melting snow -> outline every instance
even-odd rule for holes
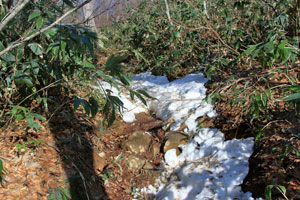
[[[250,192],[243,193],[240,186],[249,171],[248,160],[251,154],[254,143],[252,138],[241,140],[235,139],[227,141],[224,140],[224,134],[216,129],[197,129],[196,118],[206,115],[210,117],[217,116],[211,104],[202,101],[206,96],[206,89],[204,85],[208,80],[201,74],[191,74],[181,79],[169,82],[165,76],[154,76],[148,72],[133,76],[132,89],[142,89],[148,92],[152,96],[159,100],[148,100],[148,108],[139,101],[130,99],[129,95],[125,92],[118,92],[116,88],[111,88],[108,83],[98,82],[104,87],[113,91],[113,95],[118,95],[123,102],[126,109],[123,111],[123,120],[127,122],[131,122],[135,120],[134,113],[153,111],[158,118],[167,121],[171,119],[175,122],[171,125],[171,130],[177,130],[183,123],[188,127],[184,130],[193,135],[192,139],[185,145],[181,145],[182,151],[180,155],[176,157],[176,150],[172,149],[166,152],[165,157],[165,162],[161,164],[164,169],[156,185],[141,189],[141,192],[151,193],[159,200],[173,200],[177,199],[184,200],[221,199],[219,200],[236,199],[248,200],[253,199]]]

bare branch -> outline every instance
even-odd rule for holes
[[[25,42],[30,40],[37,36],[53,27],[63,20],[63,19],[69,15],[73,12],[79,9],[88,3],[92,1],[91,0],[87,0],[85,1],[74,8],[73,8],[68,11],[54,22],[53,23],[28,37],[23,39],[21,38],[18,40],[13,42],[5,49],[0,52],[0,56],[6,53],[12,49],[18,46],[19,46]]]
[[[8,15],[1,20],[0,27],[0,32],[1,32],[8,22],[16,16],[30,1],[31,0],[25,0],[23,1],[19,1],[16,6],[12,8]]]
[[[171,23],[169,24],[173,26],[173,24],[172,20],[170,16],[168,3],[167,0],[164,0],[165,5],[166,9],[166,13],[169,21]]]

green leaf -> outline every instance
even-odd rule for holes
[[[84,61],[83,64],[84,66],[90,69],[96,69],[96,67],[91,63],[87,61]]]
[[[3,175],[4,173],[7,174],[5,170],[4,169],[2,160],[0,158],[0,179],[1,177],[0,183],[1,183],[6,180],[4,178]]]
[[[0,183],[1,183],[6,180],[4,178],[3,176],[4,172],[6,175],[6,171],[4,169],[2,160],[0,160],[0,179],[1,177]]]
[[[58,189],[50,189],[49,192],[50,195],[49,196],[47,199],[48,200],[67,200],[71,199],[71,197],[70,193],[67,189],[60,187],[56,188]]]
[[[60,46],[61,44],[61,50],[64,51],[65,51],[66,47],[66,42],[62,40]]]
[[[62,194],[65,198],[66,199],[70,199],[71,197],[71,196],[70,192],[66,189],[59,187],[59,189]]]
[[[75,99],[74,104],[74,111],[78,110],[77,109],[80,105],[82,101],[82,99]]]
[[[59,46],[56,46],[52,48],[52,54],[56,57],[58,55],[60,47],[59,49]]]
[[[141,94],[142,94],[147,97],[153,99],[158,99],[151,96],[144,90],[142,90],[140,89],[136,91]]]
[[[33,119],[31,115],[26,115],[26,119],[29,127],[33,127],[32,126],[34,122]]]
[[[127,76],[125,74],[121,73],[120,72],[119,77],[120,81],[125,85],[128,85],[126,86],[130,85],[130,81],[131,82]]]
[[[16,115],[16,121],[20,121],[20,120],[24,119],[24,115],[23,114],[20,114]]]
[[[55,36],[58,31],[58,28],[54,27],[44,32],[47,36]]]
[[[15,83],[18,85],[22,85],[24,84],[28,87],[32,87],[33,85],[33,84],[29,77],[26,76],[28,75],[23,75],[15,77]]]
[[[300,93],[294,93],[296,94],[292,94],[285,97],[279,99],[279,100],[290,101],[300,99]]]
[[[282,194],[286,194],[286,188],[285,187],[281,185],[277,185],[277,187],[284,193]]]
[[[4,50],[5,48],[2,42],[0,40],[0,51]]]
[[[131,100],[134,100],[134,92],[130,90],[130,96]]]
[[[291,53],[290,49],[286,48],[284,50],[283,48],[282,55],[282,60],[283,58],[282,63],[286,63],[289,59],[291,55]]]
[[[98,106],[99,108],[98,103],[93,97],[90,97],[89,100],[91,111],[92,117],[93,117],[97,114],[98,110]]]
[[[294,85],[289,88],[290,90],[300,92],[300,85]]]
[[[47,119],[42,116],[38,114],[34,113],[30,113],[30,115],[36,118],[41,121],[47,121],[45,120]]]
[[[250,45],[248,49],[244,51],[241,55],[241,57],[250,55],[258,46],[258,45],[262,44],[261,43],[254,45]]]
[[[28,20],[29,21],[39,16],[40,16],[41,12],[38,10],[33,12],[29,15]]]
[[[24,45],[20,45],[17,49],[17,60],[19,61],[23,58],[24,54]]]
[[[122,110],[120,109],[122,109],[124,104],[123,103],[117,96],[108,96],[109,100],[113,102],[113,104],[117,105],[120,111]]]
[[[37,43],[30,43],[29,45],[28,43],[28,47],[32,50],[33,53],[37,55],[41,55],[43,53],[43,49],[41,45]]]
[[[35,25],[37,29],[41,29],[44,23],[44,18],[40,16],[37,20],[35,24]]]
[[[278,49],[282,50],[282,48],[283,50],[287,41],[285,40],[284,40],[282,41],[281,42],[278,46]]]
[[[131,50],[135,53],[135,55],[139,61],[139,57],[141,57],[144,61],[145,63],[150,64],[150,63],[138,50],[134,49],[135,50]]]
[[[1,55],[1,59],[2,59],[7,62],[15,62],[16,60],[15,56],[11,53],[9,52],[8,52],[3,55]]]
[[[266,200],[271,200],[271,195],[272,197],[271,193],[272,189],[274,186],[275,185],[267,185],[265,189],[265,193],[264,191]]]
[[[116,115],[114,106],[112,106],[112,112],[109,119],[108,123],[108,127],[110,127],[113,123],[115,121],[116,117],[115,115]]]
[[[72,8],[74,7],[73,3],[69,0],[63,0],[63,2],[67,5]]]
[[[146,101],[139,93],[135,93],[137,97],[141,100],[143,104],[147,106],[147,102]]]
[[[115,161],[113,162],[119,162],[121,160],[123,153],[122,151],[117,157]]]
[[[88,102],[86,100],[82,99],[75,99],[74,104],[74,110],[75,110],[82,104],[87,115],[91,114],[90,113],[90,106]]]
[[[129,57],[126,55],[120,56],[116,56],[116,57],[113,55],[107,60],[105,69],[108,71],[110,71],[112,75],[116,75],[122,71],[120,70],[126,67],[120,64],[120,63],[126,60]]]

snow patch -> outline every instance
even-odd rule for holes
[[[128,93],[120,93],[117,89],[102,81],[98,83],[105,87],[103,88],[112,90],[113,95],[118,95],[123,102],[125,107],[122,117],[124,121],[129,123],[135,120],[134,114],[142,112],[146,112],[150,111],[155,113],[157,118],[167,121],[171,119],[175,122],[171,125],[171,130],[178,130],[182,124],[186,124],[187,128],[186,132],[195,132],[197,128],[197,123],[194,121],[199,117],[206,115],[210,117],[217,116],[211,105],[202,101],[206,96],[206,89],[203,85],[209,80],[201,74],[191,74],[181,79],[170,82],[168,80],[165,76],[154,76],[149,72],[148,72],[137,75],[133,76],[132,89],[142,89],[148,92],[150,95],[159,100],[152,100],[148,101],[148,108],[142,104],[142,102],[136,99],[133,102],[130,98]]]
[[[182,124],[187,125],[185,131],[193,135],[190,141],[185,145],[181,145],[182,151],[178,157],[174,148],[165,153],[165,162],[161,164],[164,169],[161,174],[156,185],[141,189],[140,192],[153,194],[159,200],[173,200],[178,199],[182,200],[223,199],[231,199],[252,200],[251,193],[243,193],[240,186],[249,171],[248,160],[251,154],[254,143],[252,138],[241,140],[236,139],[225,141],[224,134],[216,129],[211,129],[207,128],[198,130],[196,119],[205,115],[212,117],[216,116],[213,106],[203,101],[206,96],[206,89],[204,85],[208,80],[201,73],[197,74],[191,74],[183,78],[170,82],[163,76],[153,76],[151,73],[148,72],[133,76],[132,89],[143,89],[158,100],[151,100],[147,101],[148,107],[144,106],[139,100],[130,100],[129,94],[125,92],[120,92],[108,84],[103,82],[99,82],[104,88],[112,90],[114,95],[118,95],[124,103],[125,109],[123,113],[123,120],[127,122],[133,122],[135,113],[151,111],[155,113],[157,117],[165,121],[173,120],[171,130],[178,130]]]
[[[158,181],[157,187],[144,188],[143,192],[151,193],[155,195],[157,200],[163,200],[184,199],[188,200],[193,199],[197,200],[208,199],[243,199],[241,200],[251,199],[251,193],[243,193],[240,186],[248,172],[248,158],[250,157],[254,143],[252,138],[241,140],[236,139],[228,141],[224,141],[224,135],[216,129],[210,129],[206,128],[201,130],[195,134],[194,138],[185,145],[181,145],[182,151],[180,155],[176,157],[176,150],[172,149],[165,153],[165,162],[161,165],[166,169],[162,174]]]

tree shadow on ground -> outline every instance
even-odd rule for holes
[[[109,199],[104,188],[104,183],[100,176],[95,173],[93,166],[94,166],[93,153],[93,147],[89,137],[91,133],[92,129],[88,122],[86,120],[87,117],[74,112],[69,97],[55,97],[56,103],[57,104],[50,107],[51,113],[55,112],[55,114],[48,119],[51,132],[55,137],[55,143],[60,155],[65,173],[67,177],[68,187],[72,200],[104,200]],[[62,105],[58,109],[57,105]]]
[[[279,111],[271,112],[272,117],[272,121],[269,121],[263,130],[259,140],[256,142],[253,153],[249,160],[250,168],[249,172],[242,185],[243,189],[252,192],[253,197],[260,197],[264,196],[265,188],[269,185],[283,185],[286,189],[286,196],[290,199],[300,199],[299,189],[300,185],[299,181],[300,177],[299,169],[300,165],[297,161],[299,158],[293,148],[299,149],[300,145],[300,122],[299,124],[300,116],[295,110],[285,110],[283,111]],[[284,199],[284,198],[280,191],[274,188],[272,191],[272,199]]]

